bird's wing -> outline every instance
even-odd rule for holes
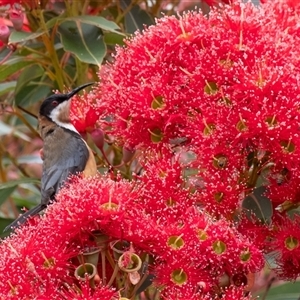
[[[65,135],[62,128],[57,128],[46,137],[47,141],[44,145],[44,154],[43,171],[41,183],[41,190],[42,198],[40,204],[26,212],[5,228],[6,231],[13,227],[17,227],[26,222],[29,217],[37,214],[45,208],[58,190],[59,190],[70,175],[84,170],[89,154],[88,148],[85,143],[80,137],[79,135],[73,134],[69,134]]]
[[[88,158],[89,152],[85,143],[78,135],[72,134],[68,134],[67,138],[61,139],[59,135],[54,132],[47,143],[44,143],[44,149],[44,155],[43,172],[41,182],[41,190],[42,198],[41,203],[47,205],[49,201],[62,186],[69,176],[78,172],[82,172],[84,169]]]

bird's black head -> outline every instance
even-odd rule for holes
[[[84,88],[90,85],[95,84],[93,83],[87,83],[76,88],[70,92],[66,94],[55,94],[51,95],[44,100],[40,108],[39,114],[48,118],[50,117],[52,111],[56,108],[61,104],[70,99],[77,93]]]

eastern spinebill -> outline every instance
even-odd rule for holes
[[[78,87],[66,94],[53,94],[44,100],[40,108],[38,120],[38,126],[41,137],[43,141],[43,169],[41,183],[41,203],[21,215],[14,221],[4,229],[4,231],[17,227],[25,223],[28,218],[37,214],[46,208],[54,199],[55,195],[67,181],[69,176],[72,174],[82,173],[84,177],[96,175],[97,171],[97,167],[93,153],[86,143],[72,124],[70,118],[70,110],[71,98],[82,89],[94,83],[88,83]]]

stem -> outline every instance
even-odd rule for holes
[[[26,109],[22,107],[19,105],[17,105],[17,108],[29,115],[36,119],[39,118],[37,116]],[[16,112],[15,112],[16,114],[18,113]]]
[[[15,111],[14,114],[18,116],[21,120],[29,129],[33,134],[36,137],[40,138],[40,135],[39,134],[26,119],[26,118],[19,113],[20,112]]]
[[[115,23],[118,23],[116,24],[120,23],[120,22],[125,15],[132,9],[133,5],[134,5],[138,2],[136,1],[131,1],[130,3],[122,13],[119,13],[115,20]],[[123,9],[120,10],[120,1],[118,1],[118,7],[120,11]]]
[[[113,283],[116,278],[116,277],[118,273],[119,268],[117,263],[116,262],[114,269],[114,270],[109,282],[108,281],[107,287],[110,287]]]
[[[12,55],[13,51],[14,50],[10,50],[10,51],[0,62],[0,66],[2,64],[6,61],[7,61],[8,58]]]
[[[107,157],[103,148],[101,149],[100,150],[105,161],[107,162],[108,166],[112,166],[111,165]]]
[[[135,294],[140,286],[141,286],[146,279],[149,274],[148,272],[145,272],[140,280],[137,285],[136,284],[131,294],[130,299],[133,300],[134,300]]]
[[[84,3],[81,12],[82,10],[82,14],[86,14],[88,7],[90,3],[90,2],[91,1],[88,0],[84,1]]]
[[[56,81],[60,90],[63,90],[64,85],[64,81],[61,68],[58,59],[54,45],[53,41],[51,39],[47,29],[42,10],[38,10],[39,19],[40,21],[40,25],[45,32],[46,30],[46,34],[42,34],[42,38],[45,46],[47,50],[52,63],[54,68],[56,77]]]
[[[262,300],[265,300],[270,289],[272,285],[276,278],[275,277],[271,277],[271,279],[269,281],[264,294],[262,296]]]
[[[2,161],[3,163],[3,159],[2,159],[6,153],[2,144],[0,143],[0,177],[1,182],[7,182],[7,178],[6,173],[3,166]],[[9,202],[11,206],[14,215],[16,218],[19,214],[18,210],[14,202],[10,196],[9,198]],[[7,212],[6,213],[7,215]]]
[[[101,257],[102,269],[102,277],[103,285],[106,285],[106,272],[105,257],[105,250],[103,251],[102,249],[101,253]]]
[[[256,182],[258,177],[259,163],[257,159],[255,158],[253,162],[253,168],[251,174],[249,178],[248,185],[248,187],[252,188],[255,187]]]
[[[113,259],[109,251],[106,251],[106,257],[112,268],[114,268],[116,264]]]
[[[85,82],[86,80],[87,68],[87,64],[83,63],[76,57],[75,56],[76,70],[76,78],[75,76],[74,81],[76,81],[80,83],[80,84]]]
[[[45,53],[38,51],[25,45],[19,46],[21,45],[17,45],[17,49],[23,50],[24,49],[32,53],[47,59],[48,60],[49,60],[48,57]]]

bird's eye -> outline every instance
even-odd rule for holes
[[[52,103],[52,107],[53,105],[54,107],[58,105],[58,102],[56,101],[52,101],[51,105]]]

